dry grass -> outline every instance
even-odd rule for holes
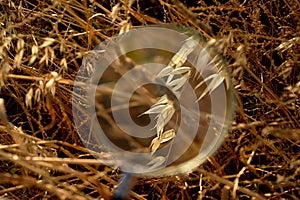
[[[299,51],[300,39],[299,12],[300,2],[296,0],[271,1],[267,0],[240,1],[236,0],[210,1],[185,1],[181,4],[177,0],[135,1],[131,6],[124,0],[116,6],[117,1],[81,1],[71,0],[53,1],[1,0],[0,5],[0,84],[1,91],[0,114],[0,199],[92,199],[109,198],[120,177],[119,170],[106,167],[103,163],[109,162],[109,155],[101,154],[98,160],[94,160],[89,151],[82,146],[72,119],[72,86],[83,57],[99,43],[113,35],[127,30],[131,27],[152,24],[178,23],[200,32],[208,39],[214,38],[228,41],[226,46],[219,48],[227,59],[235,87],[237,102],[237,109],[230,133],[221,149],[202,166],[188,174],[179,176],[148,179],[139,178],[131,193],[131,197],[137,199],[225,199],[300,199],[300,156],[299,152],[300,130],[300,74]]]

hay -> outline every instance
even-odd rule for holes
[[[300,199],[300,160],[299,150],[300,132],[300,79],[299,46],[300,42],[299,11],[299,0],[281,1],[258,0],[248,1],[229,0],[217,1],[184,1],[180,4],[178,0],[140,1],[80,1],[72,0],[52,1],[2,0],[0,6],[0,94],[4,102],[0,101],[0,199],[98,199],[110,197],[120,177],[119,171],[105,166],[110,160],[110,155],[99,153],[99,160],[94,160],[89,151],[82,145],[72,118],[72,86],[83,57],[103,40],[133,27],[152,24],[177,23],[199,32],[206,38],[221,41],[219,49],[227,60],[235,88],[237,101],[237,109],[230,133],[224,144],[214,156],[209,158],[205,164],[188,174],[173,177],[155,178],[140,178],[131,192],[131,197],[135,199],[252,199]],[[110,88],[102,88],[104,92]]]

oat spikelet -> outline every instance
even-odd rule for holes
[[[53,95],[53,96],[55,95],[56,87],[55,85],[56,81],[60,80],[61,78],[57,72],[51,72],[49,75],[50,77],[48,81],[46,82],[45,86],[45,90],[46,94],[49,93]]]
[[[156,122],[156,126],[153,128],[156,128],[157,132],[157,136],[159,136],[162,134],[164,127],[171,119],[175,112],[175,109],[172,101],[168,99],[167,95],[162,95],[164,96],[160,97],[156,103],[150,107],[150,109],[141,114],[157,114],[156,118],[155,116]]]
[[[154,154],[161,144],[163,144],[163,143],[167,142],[175,137],[176,133],[174,129],[169,129],[171,130],[168,130],[164,132],[158,136],[153,139],[152,140],[150,146],[150,151],[152,152],[152,156]]]
[[[45,39],[44,43],[39,47],[42,48],[47,47],[51,45],[55,40],[56,39],[50,38],[45,38]]]
[[[30,88],[26,95],[25,96],[25,105],[29,108],[31,109],[32,107],[32,102],[33,92],[33,88]]]
[[[175,68],[182,66],[186,61],[187,60],[187,56],[196,48],[198,44],[196,40],[195,40],[193,36],[192,36],[187,39],[186,39],[184,43],[181,47],[179,51],[173,56],[169,64],[169,66],[171,66]]]
[[[206,78],[197,85],[196,88],[198,88],[205,83],[209,81],[209,83],[198,99],[198,101],[202,99],[203,97],[209,93],[213,92],[217,87],[221,85],[221,84],[224,80],[224,77],[220,76],[220,74],[216,73],[218,74],[213,74]]]
[[[151,168],[148,168],[152,170],[160,166],[164,163],[165,163],[166,159],[166,158],[162,156],[158,156],[154,158],[154,159],[147,163],[147,165]]]
[[[110,16],[112,19],[111,23],[112,22],[113,23],[116,19],[120,10],[120,3],[117,3],[115,6],[114,5],[110,14]]]
[[[189,79],[190,75],[191,68],[186,66],[179,67],[174,69],[174,68],[170,66],[167,66],[161,70],[157,76],[160,77],[167,77],[166,86],[168,86],[174,94],[178,97],[181,95],[181,91],[180,90],[184,85],[187,81]],[[186,74],[176,79],[174,79],[175,74],[176,75],[183,75],[181,74]]]
[[[170,140],[175,137],[176,133],[173,129],[166,131],[164,131],[165,126],[166,126],[173,116],[175,112],[175,110],[173,102],[169,99],[168,99],[167,95],[163,95],[163,96],[159,98],[155,104],[151,106],[149,110],[148,110],[141,114],[158,114],[155,118],[156,122],[156,124],[154,128],[156,128],[157,135],[152,141],[150,145],[150,151],[154,154],[161,144],[166,142]]]

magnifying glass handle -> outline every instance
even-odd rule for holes
[[[125,200],[129,199],[129,195],[132,187],[133,187],[133,183],[135,179],[135,178],[132,174],[128,173],[125,173],[121,179],[118,186],[115,191],[115,192],[112,197],[111,200]]]

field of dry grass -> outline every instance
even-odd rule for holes
[[[132,199],[300,199],[300,193],[300,47],[300,2],[296,0],[201,0],[197,1],[185,0],[180,2],[176,0],[109,0],[43,0],[0,0],[0,7],[0,199],[109,199],[121,176],[120,170],[104,166],[100,160],[94,160],[89,151],[82,145],[72,118],[72,87],[83,57],[98,44],[114,35],[132,28],[149,25],[175,23],[183,25],[202,34],[207,39],[215,39],[227,45],[217,47],[225,58],[234,83],[236,102],[236,111],[228,137],[218,152],[203,165],[188,174],[159,178],[138,178],[130,194]]]

